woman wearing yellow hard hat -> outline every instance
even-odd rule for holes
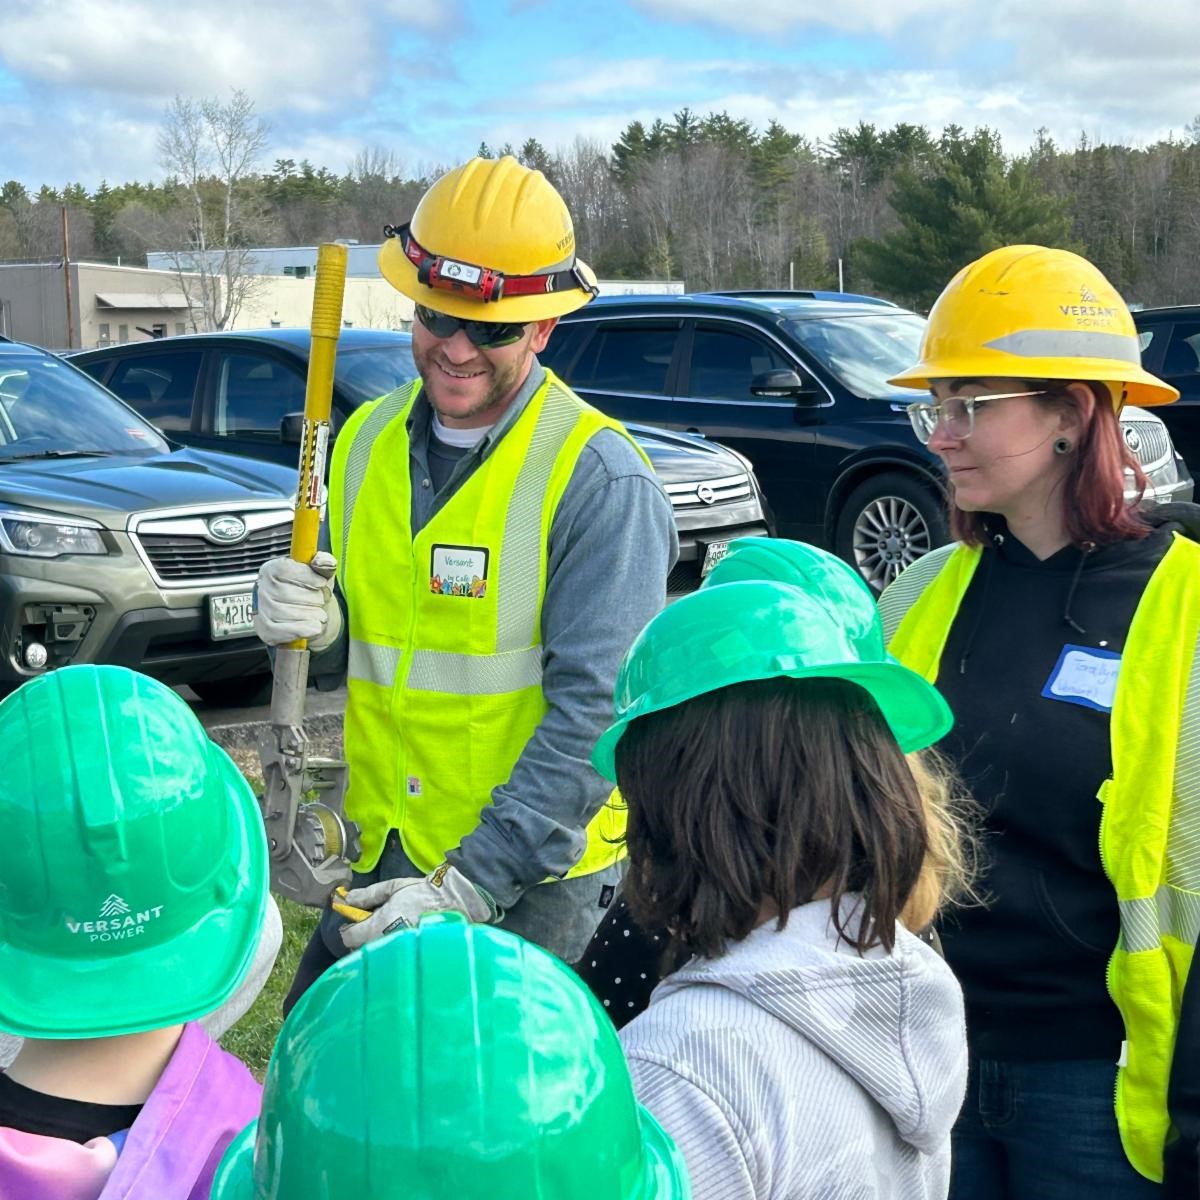
[[[972,1060],[967,1102],[956,1129],[953,1197],[1160,1197],[1196,1167],[1196,1081],[1187,1074],[1200,1068],[1200,1020],[1180,1008],[1200,924],[1200,656],[1200,508],[1177,504],[1146,512],[1126,492],[1147,482],[1119,433],[1120,406],[1170,404],[1178,393],[1141,368],[1136,330],[1124,301],[1098,269],[1074,253],[1032,245],[995,249],[953,278],[931,311],[919,362],[892,382],[928,393],[908,408],[914,429],[948,470],[954,543],[915,563],[885,592],[880,602],[891,653],[939,687],[955,714],[955,727],[941,743],[988,814],[982,886],[991,904],[966,911],[941,930],[947,958],[964,985]]]

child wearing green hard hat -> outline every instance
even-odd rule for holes
[[[935,767],[911,756],[946,733],[951,717],[936,689],[887,655],[872,596],[842,563],[810,547],[763,544],[735,547],[728,568],[653,619],[631,647],[617,677],[614,723],[597,744],[592,763],[618,785],[628,805],[626,903],[642,928],[661,930],[681,965],[658,986],[647,1008],[620,1031],[639,1097],[675,1139],[685,1157],[698,1199],[815,1195],[945,1196],[949,1185],[949,1135],[965,1090],[967,1061],[961,991],[942,959],[905,924],[925,924],[963,878],[960,836],[947,784]]]
[[[736,540],[701,585],[703,589],[734,582],[769,581],[797,586],[836,618],[859,653],[868,660],[886,657],[876,597],[859,573],[839,558],[812,545],[782,538],[749,537]],[[625,897],[618,896],[575,969],[605,1006],[618,1029],[645,1010],[651,994],[668,969],[670,936],[664,928],[641,929],[633,920]],[[923,755],[911,754],[908,760],[928,809],[927,831],[929,844],[921,873],[899,916],[906,928],[937,945],[931,921],[963,872],[958,823],[949,819],[941,774],[930,770]]]
[[[637,1104],[616,1034],[596,1000],[559,959],[515,934],[444,912],[432,914],[341,959],[304,993],[285,1021],[268,1069],[261,1116],[230,1147],[216,1175],[212,1200],[325,1200],[336,1197],[382,1200],[691,1200],[687,1175],[676,1147],[651,1115]]]
[[[233,1002],[252,966],[269,908],[266,844],[257,805],[246,781],[177,694],[156,680],[116,666],[73,666],[33,679],[0,703],[0,744],[5,747],[5,782],[0,791],[0,825],[6,837],[0,856],[0,1029],[25,1040],[0,1080],[0,1197],[27,1200],[195,1200],[207,1197],[220,1154],[260,1105],[261,1088],[242,1063],[216,1045],[198,1022]]]

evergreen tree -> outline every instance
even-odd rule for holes
[[[939,163],[927,177],[908,170],[899,174],[889,202],[901,225],[897,231],[878,240],[862,242],[855,247],[854,261],[884,293],[926,309],[958,270],[987,251],[1009,244],[1032,243],[1069,248],[1072,242],[1069,216],[1064,201],[1043,191],[1026,162],[1006,163],[996,133],[984,128],[969,136],[953,125],[946,130],[939,144]]]
[[[522,145],[518,157],[519,161],[525,166],[531,169],[540,171],[549,177],[552,173],[552,162],[549,154],[543,145],[535,138],[530,137]]]
[[[640,121],[634,120],[628,125],[612,148],[613,171],[622,185],[629,185],[635,177],[639,168],[646,160],[650,151],[645,129]]]

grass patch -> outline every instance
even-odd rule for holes
[[[269,1059],[282,1024],[282,1003],[290,988],[302,954],[319,920],[320,910],[300,905],[276,895],[283,926],[283,941],[273,969],[263,989],[249,1010],[221,1039],[222,1047],[242,1060],[259,1080],[263,1079]],[[263,787],[258,755],[254,750],[240,748],[227,751],[257,795],[261,795]],[[314,752],[330,754],[330,749],[320,745]]]

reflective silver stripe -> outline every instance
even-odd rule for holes
[[[1119,901],[1122,948],[1128,952],[1133,953],[1156,949],[1160,944],[1159,905],[1156,896],[1135,900]]]
[[[406,686],[411,690],[446,693],[463,696],[503,694],[540,686],[542,678],[542,651],[540,645],[488,655],[474,655],[424,650],[414,652]]]
[[[382,398],[357,431],[348,453],[344,472],[340,561],[345,563],[350,527],[358,493],[361,488],[374,442],[386,424],[402,410],[414,393],[411,385],[394,390]],[[406,463],[401,465],[404,470],[409,469]]]
[[[1164,885],[1151,897],[1119,902],[1122,948],[1128,952],[1135,953],[1158,948],[1163,934],[1172,936],[1190,946],[1194,946],[1200,933],[1200,895]]]
[[[351,638],[349,642],[348,664],[347,673],[350,678],[368,682],[389,688],[393,686],[402,651],[398,648]]]
[[[541,516],[549,481],[558,455],[581,417],[578,405],[569,394],[552,384],[548,389],[528,450],[514,486],[505,518],[498,582],[497,641],[496,648],[499,653],[524,649],[539,639],[537,625],[542,547]]]
[[[1174,780],[1175,800],[1172,810],[1167,843],[1166,878],[1170,883],[1193,892],[1200,892],[1200,644],[1194,651],[1188,680],[1176,753]]]
[[[1094,330],[1025,330],[1006,335],[984,344],[988,348],[1021,357],[1036,358],[1107,358],[1140,365],[1140,351],[1137,337]]]
[[[884,590],[877,603],[884,630],[885,642],[889,642],[908,611],[940,572],[958,544],[951,542],[928,553],[909,566]]]

